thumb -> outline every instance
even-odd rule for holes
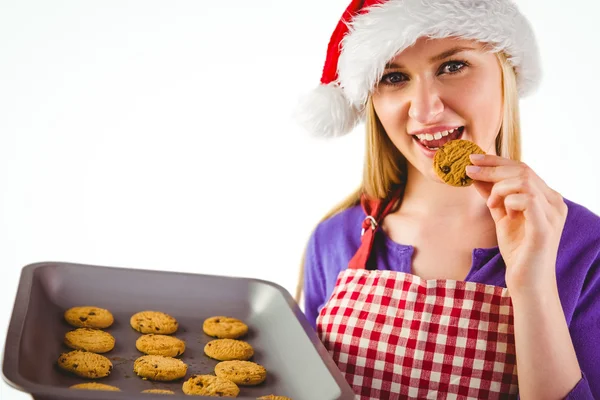
[[[474,180],[473,185],[480,195],[481,195],[483,199],[487,201],[491,193],[493,187],[493,183]]]
[[[490,211],[492,217],[496,223],[506,216],[506,211],[503,204],[501,204],[497,207],[490,207],[487,203],[491,193],[494,183],[478,181],[474,180],[473,185],[478,192],[481,196],[486,202]]]

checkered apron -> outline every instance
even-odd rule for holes
[[[363,236],[363,243],[347,269],[340,273],[333,293],[317,319],[317,331],[323,343],[360,399],[516,399],[518,390],[511,300],[506,288],[477,283],[452,280],[425,280],[411,274],[386,270],[369,270],[365,268],[375,229],[385,214],[380,211],[379,219],[367,217],[365,227],[371,227],[371,233]]]

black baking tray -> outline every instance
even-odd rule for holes
[[[284,395],[296,400],[337,400],[354,399],[355,395],[291,295],[282,287],[271,282],[256,279],[87,265],[58,262],[42,262],[23,267],[6,340],[2,370],[5,381],[14,388],[29,393],[37,400],[80,399],[137,399],[194,398],[210,399],[215,397],[187,396],[181,390],[184,381],[194,374],[212,374],[217,361],[207,358],[203,352],[204,345],[211,339],[202,332],[204,318],[217,315],[231,316],[245,321],[251,329],[244,339],[253,345],[256,353],[252,360],[264,366],[268,372],[267,381],[256,387],[241,387],[239,399],[253,399],[266,394]],[[55,365],[60,353],[70,350],[63,343],[64,334],[73,328],[64,321],[63,314],[69,307],[91,305],[109,309],[115,317],[115,323],[105,330],[116,338],[115,348],[104,355],[112,361],[114,368],[109,376],[95,381],[120,387],[121,392],[106,392],[68,389],[73,384],[90,381],[64,372]],[[135,341],[141,335],[129,326],[130,315],[143,310],[156,310],[168,313],[179,321],[179,330],[173,335],[186,341],[186,350],[180,358],[189,365],[186,378],[174,382],[164,383],[141,380],[133,371],[133,361],[142,354],[135,348]],[[177,395],[142,394],[141,390],[151,388],[172,389]]]

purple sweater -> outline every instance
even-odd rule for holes
[[[600,399],[600,217],[578,204],[565,200],[569,210],[559,248],[557,262],[557,277],[559,294],[583,376],[581,380],[566,399]],[[360,245],[361,224],[366,216],[359,205],[342,212],[319,224],[309,239],[305,267],[305,314],[315,329],[319,312],[332,294],[339,272],[347,268],[348,263]],[[505,277],[505,265],[498,247],[484,249],[473,249],[471,269],[465,280],[506,288]],[[378,230],[374,242],[372,255],[379,270],[389,270],[410,273],[414,247],[393,242],[382,230]]]

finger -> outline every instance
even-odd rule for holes
[[[543,193],[539,190],[537,186],[531,184],[531,182],[520,177],[505,180],[494,184],[487,202],[488,208],[505,207],[505,198],[513,194],[525,194],[539,200],[537,204],[540,209],[540,215],[544,215],[547,221],[552,221],[557,217],[561,217],[562,213],[562,209],[550,203]],[[513,216],[510,209],[506,211],[509,216]]]
[[[511,194],[507,196],[503,199],[503,205],[506,209],[507,215],[510,219],[515,219],[525,214],[525,211],[528,207],[527,203],[528,203],[527,194],[517,193],[519,194]]]
[[[527,180],[517,177],[503,180],[493,185],[490,195],[488,198],[487,203],[489,207],[496,207],[503,204],[505,197],[511,194],[524,193],[531,193],[535,188],[531,189],[531,184]]]
[[[466,174],[473,179],[480,181],[498,183],[504,180],[520,178],[523,188],[528,188],[532,192],[536,189],[541,192],[549,203],[551,199],[554,195],[553,190],[548,187],[545,183],[533,170],[523,163],[518,164],[495,166],[496,167],[488,166],[466,166]]]
[[[482,197],[484,199],[487,201],[491,193],[494,186],[494,184],[492,183],[487,182],[473,181],[473,185],[478,192]]]
[[[563,196],[558,192],[554,190],[551,188],[549,188],[549,195],[547,196],[549,203],[553,205],[560,211],[567,211],[565,207],[566,207],[565,201]]]
[[[466,166],[466,174],[471,178],[478,181],[489,182],[495,183],[510,178],[517,177],[523,173],[523,168],[519,165],[513,165],[489,166]]]
[[[503,176],[516,175],[521,176],[525,179],[530,179],[544,194],[548,202],[556,206],[562,206],[563,198],[560,194],[551,189],[542,178],[537,175],[528,165],[522,162],[509,159],[493,155],[481,155],[471,154],[471,161],[475,166],[482,167],[491,167],[514,166],[517,168],[505,170],[502,168],[497,173],[500,179]],[[469,168],[468,175],[473,179],[475,174],[485,174],[487,170],[479,171]],[[483,175],[479,178],[483,179]]]
[[[522,193],[517,193],[515,194],[510,194],[504,198],[504,207],[506,208],[508,216],[512,218],[518,215],[519,212],[523,214],[527,220],[534,222],[531,226],[541,226],[541,222],[546,222],[546,217],[541,206],[539,200],[538,202],[539,197],[530,194]]]
[[[482,166],[490,166],[511,165],[517,165],[521,162],[496,155],[488,154],[470,154],[470,160],[473,165]]]
[[[492,216],[493,220],[497,223],[508,215],[508,211],[503,204],[500,205],[495,207],[488,207]]]
[[[474,181],[473,185],[477,190],[481,196],[485,199],[493,219],[497,222],[506,216],[506,211],[503,203],[502,203],[495,207],[489,207],[488,201],[490,194],[493,189],[494,183],[482,182]]]
[[[494,188],[490,194],[491,199],[487,199],[493,205],[502,200],[501,198],[511,193],[528,193],[536,196],[540,199],[540,204],[545,205],[544,209],[548,219],[551,219],[553,213],[560,213],[562,206],[558,200],[563,198],[549,187],[546,184],[532,169],[520,162],[521,171],[517,177],[508,178],[495,183]]]

